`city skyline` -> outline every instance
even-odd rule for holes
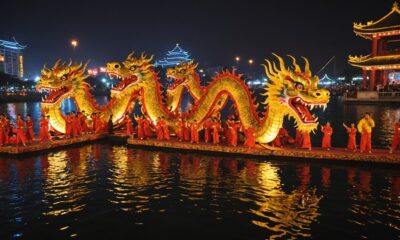
[[[27,47],[24,53],[26,72],[32,75],[37,74],[46,62],[49,66],[59,58],[67,60],[84,61],[90,60],[91,66],[102,66],[108,61],[123,59],[132,51],[154,54],[156,59],[164,58],[166,52],[179,43],[191,54],[195,61],[207,66],[235,65],[235,56],[241,56],[243,66],[248,59],[254,59],[255,68],[262,63],[264,58],[271,58],[271,52],[276,52],[281,55],[289,54],[308,57],[314,66],[312,70],[316,72],[324,66],[332,56],[336,56],[337,72],[341,73],[344,69],[354,69],[347,64],[347,55],[358,53],[370,53],[370,42],[355,36],[352,29],[354,22],[366,22],[379,19],[389,11],[394,1],[376,4],[356,0],[350,3],[343,1],[332,3],[312,1],[302,2],[274,2],[263,4],[253,1],[239,4],[233,3],[213,3],[205,1],[184,2],[176,1],[166,3],[155,1],[150,3],[130,2],[111,5],[80,3],[72,1],[60,2],[60,6],[64,6],[63,11],[46,0],[34,3],[12,2],[5,3],[9,11],[2,15],[0,39],[10,39],[14,37]],[[69,43],[75,38],[80,44],[73,48]],[[49,21],[50,17],[60,21]],[[16,10],[20,14],[13,14]]]

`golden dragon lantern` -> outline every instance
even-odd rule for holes
[[[115,62],[107,63],[107,71],[111,78],[117,77],[121,81],[111,89],[111,101],[105,106],[99,107],[91,96],[88,85],[84,81],[85,77],[84,72],[85,66],[79,65],[62,65],[56,64],[52,70],[45,68],[42,73],[42,77],[38,85],[39,89],[51,91],[49,97],[43,101],[43,107],[51,116],[51,124],[60,132],[64,132],[65,124],[60,109],[61,100],[67,97],[74,97],[78,108],[88,113],[100,111],[102,119],[106,120],[113,114],[113,123],[118,123],[125,114],[131,111],[136,100],[140,101],[143,112],[154,122],[159,118],[164,118],[170,128],[175,131],[179,117],[172,112],[179,106],[184,88],[187,88],[193,97],[194,101],[193,107],[186,117],[186,121],[190,122],[197,121],[201,127],[203,121],[222,109],[228,98],[232,100],[239,118],[244,128],[254,127],[256,131],[256,138],[259,143],[268,143],[274,140],[283,123],[284,116],[294,118],[297,128],[301,131],[314,131],[318,125],[318,118],[310,112],[315,108],[321,107],[325,108],[330,98],[328,90],[318,88],[319,77],[311,75],[308,60],[304,58],[305,62],[304,70],[301,70],[294,57],[289,56],[292,60],[293,69],[287,68],[283,59],[279,56],[274,54],[279,64],[266,59],[265,70],[270,80],[265,89],[266,96],[264,113],[265,117],[261,118],[256,110],[257,104],[241,77],[233,71],[224,71],[213,78],[208,86],[201,86],[199,76],[195,70],[197,65],[192,62],[184,63],[167,70],[167,76],[175,82],[167,90],[168,99],[166,104],[162,101],[161,86],[158,76],[153,69],[152,58],[143,54],[137,57],[131,52],[123,63]]]

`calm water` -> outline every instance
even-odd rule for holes
[[[111,239],[286,239],[398,239],[400,234],[400,170],[375,167],[359,167],[347,165],[277,161],[227,158],[147,151],[103,144],[94,144],[22,160],[0,159],[0,239],[92,239],[96,238]]]
[[[362,118],[365,112],[370,112],[375,120],[376,122],[376,127],[373,132],[373,143],[374,147],[387,148],[392,138],[394,130],[393,127],[396,120],[400,119],[400,104],[384,105],[358,105],[354,104],[348,105],[344,105],[341,97],[332,98],[325,113],[320,110],[316,112],[314,111],[319,118],[321,123],[324,124],[328,121],[331,121],[334,132],[332,139],[333,145],[337,147],[345,147],[347,143],[347,134],[341,123],[346,122],[349,126],[351,122],[356,123]],[[31,114],[35,122],[34,130],[37,134],[39,128],[40,110],[40,102],[34,102],[32,103],[16,103],[0,104],[0,113],[6,113],[15,121],[16,114],[20,113],[25,119],[27,114]],[[70,100],[65,100],[62,105],[62,110],[65,112],[76,111],[75,104]],[[312,137],[313,145],[320,146],[322,137],[319,129]],[[288,129],[292,136],[294,136],[293,122],[286,121],[284,126]],[[102,105],[106,104],[109,99],[105,96],[96,97],[98,103]],[[138,114],[140,110],[139,104],[135,104],[135,110]],[[226,110],[230,110],[230,106],[227,106],[224,110],[224,115],[228,115]],[[188,93],[184,98],[183,103],[188,102]],[[181,108],[184,109],[185,105]]]

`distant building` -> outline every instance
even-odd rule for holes
[[[179,46],[179,44],[176,44],[175,48],[170,51],[169,50],[165,58],[161,60],[156,61],[155,64],[156,67],[161,66],[162,68],[169,67],[177,65],[181,62],[188,62],[191,60],[190,55]]]
[[[15,77],[22,79],[24,75],[23,55],[22,50],[27,46],[24,46],[20,44],[14,39],[14,41],[10,41],[0,40],[0,72],[3,72],[12,76]]]
[[[374,90],[379,85],[385,86],[391,83],[396,83],[396,78],[400,70],[400,50],[398,47],[398,43],[400,40],[400,8],[397,2],[395,2],[391,11],[382,18],[377,21],[371,21],[366,24],[354,23],[354,31],[356,35],[372,41],[372,53],[365,56],[349,56],[348,63],[363,70],[363,78],[362,85],[365,89],[367,86],[367,80],[369,80],[369,90]]]

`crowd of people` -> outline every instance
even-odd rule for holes
[[[170,129],[166,120],[164,117],[158,117],[156,121],[152,121],[149,117],[144,115],[138,116],[134,115],[135,127],[132,119],[129,114],[126,114],[122,121],[115,127],[113,123],[111,114],[108,124],[102,121],[100,117],[100,113],[92,113],[89,118],[84,111],[80,112],[71,112],[66,114],[65,118],[66,124],[65,139],[78,137],[84,134],[105,132],[108,125],[108,131],[111,135],[117,129],[125,128],[125,133],[130,136],[142,140],[152,138],[154,134],[158,141],[170,140],[171,136]],[[254,148],[256,144],[256,129],[253,127],[244,128],[236,116],[230,115],[222,125],[219,117],[208,117],[201,125],[195,120],[188,122],[184,116],[180,116],[175,123],[175,130],[174,134],[179,142],[199,143],[200,139],[205,143],[211,143],[218,146],[222,140],[224,144],[235,147],[240,143],[249,148]],[[0,114],[0,145],[17,144],[26,145],[27,142],[37,139],[43,141],[50,141],[50,116],[41,115],[39,133],[36,139],[33,131],[34,123],[29,113],[25,122],[19,113],[14,125],[11,121],[9,117],[4,114]],[[343,122],[343,126],[346,130],[348,134],[348,139],[347,150],[355,152],[358,150],[357,137],[357,133],[361,134],[359,149],[361,153],[372,153],[372,144],[371,135],[372,131],[375,126],[375,122],[369,113],[365,113],[364,117],[357,124],[351,123],[349,127]],[[290,136],[287,130],[282,127],[279,131],[277,136],[271,146],[282,148],[287,145],[293,145],[297,148],[312,150],[312,144],[310,132],[297,130],[294,138]],[[323,135],[321,145],[322,149],[329,151],[332,147],[331,138],[334,132],[331,125],[328,121],[325,125],[321,125],[320,130]],[[394,124],[394,133],[392,143],[390,147],[390,154],[400,146],[400,121]]]
[[[33,131],[34,123],[31,115],[27,114],[27,121],[23,120],[20,114],[18,114],[16,120],[15,125],[6,114],[0,114],[0,145],[21,144],[25,146],[28,141],[32,141],[36,138]],[[38,138],[42,141],[50,141],[51,137],[49,131],[50,127],[49,122],[49,116],[42,115],[40,122],[40,128]]]

